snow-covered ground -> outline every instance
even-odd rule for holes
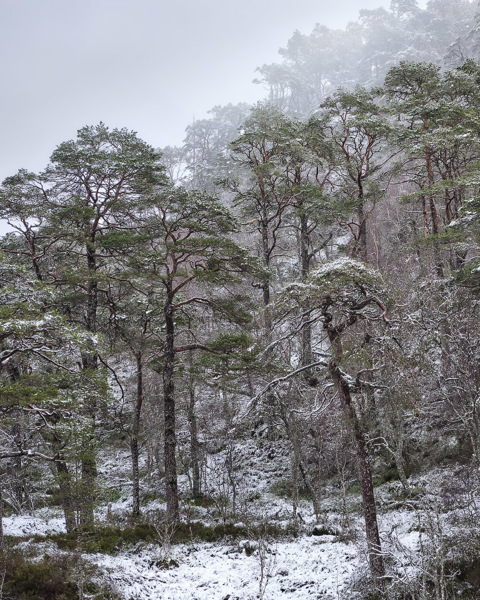
[[[52,511],[51,509],[37,510],[34,515],[15,515],[3,518],[3,526],[4,534],[8,536],[25,537],[36,535],[42,536],[65,532],[65,521],[58,511]]]
[[[311,536],[288,542],[279,542],[269,546],[266,552],[257,549],[248,556],[242,543],[232,545],[208,544],[196,544],[175,546],[168,560],[173,560],[179,565],[165,569],[163,561],[159,561],[160,567],[156,565],[157,548],[148,548],[138,554],[129,553],[117,556],[94,555],[89,558],[101,567],[117,592],[127,600],[225,600],[258,598],[262,589],[264,599],[285,598],[305,599],[310,598],[339,599],[339,593],[345,590],[353,573],[358,566],[358,552],[354,545],[334,541],[332,536],[315,537]]]
[[[84,560],[97,567],[98,578],[114,590],[122,600],[234,600],[290,598],[302,600],[313,599],[337,600],[357,597],[351,591],[352,583],[364,574],[367,562],[360,538],[353,543],[333,535],[312,535],[311,527],[306,527],[310,531],[295,538],[277,540],[257,538],[212,543],[196,542],[167,546],[139,544],[134,548],[113,555],[99,554],[84,554]],[[63,519],[52,509],[42,509],[31,515],[21,515],[5,518],[4,526],[6,535],[29,537],[35,534],[40,536],[64,531]],[[380,517],[381,535],[391,548],[392,537],[397,543],[398,564],[404,563],[411,571],[412,564],[398,550],[399,544],[408,553],[417,549],[418,533],[412,530],[411,514],[401,511],[392,511]],[[361,517],[351,515],[351,526],[357,531],[361,529]],[[331,514],[324,520],[331,524],[340,516]],[[49,542],[48,553],[56,552]]]
[[[351,493],[342,501],[337,490],[333,487],[323,489],[320,520],[317,532],[311,503],[301,498],[295,507],[300,529],[300,536],[275,540],[252,534],[249,539],[208,543],[196,541],[168,546],[139,544],[112,555],[100,554],[84,554],[84,561],[96,566],[97,579],[113,589],[122,600],[237,600],[290,598],[297,599],[353,600],[360,597],[353,589],[368,573],[360,497]],[[459,485],[451,486],[456,476],[454,471],[438,469],[410,480],[418,495],[405,502],[399,501],[400,482],[392,482],[376,489],[380,535],[393,581],[414,582],[421,569],[421,548],[446,540],[456,527],[461,529],[462,523],[455,524],[455,515],[461,505],[470,506],[473,498],[464,492]],[[281,460],[267,462],[261,480],[247,474],[239,488],[239,496],[245,499],[245,513],[239,524],[257,523],[274,524],[283,529],[291,526],[294,513],[291,499],[279,497],[270,490],[275,476],[282,476]],[[65,531],[61,510],[57,507],[38,509],[30,515],[15,515],[3,518],[5,535],[26,539],[34,535],[44,536]],[[128,521],[131,501],[128,488],[121,485],[118,499],[98,507],[96,521],[120,526]],[[215,508],[191,507],[191,518],[212,525],[219,523]],[[39,558],[48,546],[48,554],[61,553],[52,541],[39,542],[23,541]],[[156,517],[164,513],[164,505],[158,500],[152,500],[141,508],[146,518],[155,521]],[[436,491],[447,489],[452,498],[450,507],[436,514]],[[253,501],[247,492],[253,489],[259,492]],[[124,474],[119,470],[115,480],[123,483]],[[445,546],[445,560],[452,548]],[[328,535],[337,532],[341,535]]]

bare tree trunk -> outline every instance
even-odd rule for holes
[[[310,263],[311,259],[310,252],[310,243],[308,227],[308,218],[306,214],[302,213],[300,216],[300,264],[302,281],[304,281],[310,272]],[[313,362],[312,349],[312,328],[310,323],[305,323],[301,331],[301,366],[305,366]]]
[[[25,497],[25,485],[24,474],[22,466],[22,456],[12,458],[8,462],[8,466],[7,468],[9,477],[12,482],[12,485],[15,498],[18,507],[22,507]],[[17,447],[22,448],[22,429],[21,416],[12,426],[11,435]]]
[[[199,498],[201,494],[200,467],[199,462],[199,448],[197,422],[195,407],[196,402],[195,393],[194,378],[192,370],[192,353],[190,350],[189,356],[190,368],[189,391],[188,419],[190,435],[190,464],[192,472],[192,492],[193,498]]]
[[[409,496],[411,491],[410,487],[406,473],[405,466],[405,461],[403,455],[403,451],[404,441],[402,435],[397,441],[394,451],[394,457],[395,463],[399,476],[405,496]]]
[[[130,442],[132,469],[132,517],[136,518],[140,516],[140,497],[139,474],[139,460],[138,437],[132,435]]]
[[[437,211],[434,194],[429,194],[429,204],[432,227],[432,235],[438,235],[439,231],[438,213]],[[433,246],[435,269],[437,276],[442,277],[444,276],[443,268],[438,241],[434,239]],[[432,153],[431,149],[427,147],[425,152],[428,180],[429,186],[434,186],[434,177],[432,161]]]
[[[174,361],[175,357],[174,340],[173,296],[171,290],[167,290],[167,298],[164,308],[164,313],[166,329],[166,336],[164,353],[163,376],[164,410],[164,426],[165,430],[164,447],[167,514],[167,519],[169,523],[173,523],[179,520],[179,508],[177,475],[176,456],[176,430],[174,384]]]
[[[382,587],[385,571],[379,535],[371,469],[369,461],[366,442],[364,432],[358,420],[352,400],[349,385],[342,377],[336,362],[332,360],[329,366],[329,371],[337,390],[346,415],[351,426],[355,442],[357,462],[362,495],[367,542],[371,574],[375,586]]]
[[[82,450],[81,461],[81,474],[80,497],[80,524],[82,528],[88,528],[94,526],[94,512],[95,490],[97,472],[94,442],[92,438],[88,436],[86,447]]]
[[[313,506],[316,520],[318,523],[320,516],[320,504],[318,494],[316,489],[312,482],[309,474],[302,456],[298,452],[297,458],[297,462],[299,471],[302,476],[303,481],[312,501]]]
[[[55,465],[57,473],[57,478],[60,490],[62,506],[65,519],[65,524],[67,533],[73,533],[77,528],[75,513],[75,504],[72,491],[71,476],[64,458],[61,453],[57,453],[56,456]]]
[[[316,490],[306,466],[302,450],[302,446],[295,417],[292,413],[288,414],[290,412],[282,405],[280,412],[282,420],[284,423],[287,435],[292,445],[294,453],[295,467],[300,473],[305,486],[310,496],[314,510],[316,520],[318,521],[320,514],[320,504],[317,490]]]
[[[139,438],[141,413],[143,402],[143,361],[141,352],[136,353],[137,379],[137,392],[134,410],[130,444],[131,450],[132,472],[133,493],[132,504],[132,516],[135,518],[140,515],[140,495],[139,472],[139,453],[138,442]]]
[[[361,176],[360,173],[357,178],[358,193],[357,202],[357,218],[359,225],[358,233],[353,252],[353,257],[363,262],[367,262],[368,257],[367,250],[367,222],[365,212],[365,205],[363,187]]]
[[[9,478],[13,483],[13,489],[16,502],[19,508],[22,507],[25,497],[25,480],[22,462],[22,456],[11,458],[7,463],[7,471]],[[19,449],[22,447],[23,425],[23,416],[20,414],[12,425],[11,434],[15,444]],[[20,377],[20,371],[17,365],[13,362],[7,362],[7,372],[9,377],[12,382],[16,382]]]
[[[343,354],[343,350],[340,338],[340,331],[331,324],[331,316],[328,315],[324,323],[329,339],[335,350],[334,358],[329,362],[329,372],[339,395],[340,400],[354,437],[358,471],[362,495],[367,543],[371,575],[375,587],[382,589],[385,569],[380,542],[371,469],[368,456],[365,434],[357,416],[351,395],[350,387],[347,381],[343,378],[338,365]]]
[[[270,257],[269,238],[268,225],[265,221],[262,225],[262,241],[263,261],[267,269],[270,264]],[[271,277],[267,276],[262,286],[263,292],[263,303],[265,307],[269,305],[270,301],[270,278]]]
[[[5,580],[6,568],[6,559],[4,538],[3,527],[3,494],[2,496],[3,488],[3,476],[0,476],[0,600],[3,598],[3,585]]]
[[[93,433],[86,433],[81,455],[82,468],[81,473],[82,478],[80,489],[80,527],[91,527],[94,523],[94,493],[97,475],[95,441]],[[86,248],[87,264],[89,275],[89,280],[87,290],[86,323],[86,329],[93,334],[96,334],[97,322],[98,296],[98,286],[96,276],[97,265],[96,260],[95,242],[94,237]],[[82,362],[84,370],[96,370],[98,366],[98,357],[94,347],[82,355]],[[93,423],[97,407],[93,400],[88,403],[87,409]]]
[[[308,218],[306,214],[302,213],[300,216],[300,257],[301,277],[303,281],[309,273],[310,269],[310,244],[308,228]]]

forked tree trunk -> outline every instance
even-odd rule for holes
[[[282,406],[280,412],[283,423],[284,423],[288,438],[292,445],[294,453],[295,472],[299,471],[306,489],[312,502],[316,520],[318,523],[321,508],[318,493],[307,468],[302,449],[302,443],[295,418],[293,413],[288,414],[286,407]]]

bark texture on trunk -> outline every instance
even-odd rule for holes
[[[139,474],[139,460],[138,437],[134,437],[133,434],[130,443],[131,454],[132,470],[132,517],[137,518],[140,514],[140,497]]]
[[[167,518],[168,522],[173,523],[179,520],[179,508],[177,474],[176,457],[176,430],[175,407],[174,384],[174,361],[175,357],[174,342],[175,331],[174,327],[173,308],[173,295],[168,289],[166,302],[164,306],[164,314],[166,329],[166,336],[164,353],[163,376],[164,410],[164,428],[165,432],[164,445],[165,471],[167,511]]]
[[[140,352],[136,355],[137,377],[137,392],[134,410],[130,444],[131,450],[132,474],[133,491],[132,508],[132,516],[135,518],[140,515],[140,500],[139,465],[139,440],[141,412],[143,403],[143,358]]]
[[[379,534],[371,468],[370,466],[364,429],[358,418],[352,398],[350,386],[341,373],[339,366],[343,353],[339,330],[331,325],[331,318],[326,318],[325,326],[330,341],[334,349],[334,356],[329,364],[329,372],[338,394],[354,438],[358,472],[360,481],[364,513],[365,525],[370,568],[373,582],[376,588],[382,589],[385,575],[385,570]]]
[[[97,475],[96,454],[94,435],[87,434],[81,454],[81,476],[79,506],[80,522],[80,527],[92,527],[94,523],[94,508],[96,479]],[[98,294],[98,285],[96,277],[97,265],[95,243],[95,238],[92,233],[92,238],[86,247],[87,264],[89,275],[89,281],[87,287],[86,316],[85,314],[86,329],[95,335],[97,328]],[[96,370],[98,366],[98,355],[91,343],[92,348],[82,354],[82,365],[85,370]],[[87,411],[94,424],[97,408],[95,400],[90,399],[87,406]]]
[[[194,380],[192,369],[193,360],[191,351],[190,353],[189,360],[191,371],[189,381],[189,399],[188,412],[187,416],[188,420],[190,436],[190,463],[192,482],[192,494],[193,498],[199,498],[201,494],[200,467],[198,431],[196,412],[196,402]]]
[[[263,260],[266,268],[268,269],[270,264],[270,252],[269,235],[268,224],[266,218],[265,218],[262,224],[262,244]],[[264,306],[268,306],[270,302],[270,277],[267,276],[262,286],[263,294],[263,302]]]
[[[320,502],[318,492],[308,470],[302,449],[302,442],[294,414],[289,412],[286,407],[282,406],[280,412],[282,420],[285,426],[286,431],[293,448],[295,472],[299,471],[306,489],[310,496],[314,510],[315,516],[318,523],[320,515]]]
[[[89,528],[94,526],[94,512],[95,490],[97,473],[96,460],[93,440],[89,439],[86,447],[82,453],[80,496],[79,500],[80,506],[80,526],[83,528]]]
[[[53,464],[56,474],[56,480],[59,487],[61,502],[65,520],[65,525],[67,533],[71,533],[77,530],[78,525],[76,511],[79,498],[75,495],[79,492],[75,488],[72,479],[72,475],[68,466],[67,460],[63,452],[64,443],[59,434],[55,431],[50,435],[50,429],[46,429],[42,434],[43,439],[52,446],[55,459]]]
[[[12,484],[13,491],[17,504],[21,507],[25,499],[25,487],[24,472],[22,466],[22,457],[18,456],[8,461],[7,465],[8,474]],[[21,416],[12,426],[11,435],[15,443],[19,448],[22,447],[23,425]]]
[[[75,511],[75,502],[72,491],[72,485],[71,476],[66,461],[61,453],[56,454],[55,466],[57,474],[57,478],[60,491],[62,507],[64,513],[66,529],[67,533],[72,533],[77,529],[77,525]]]
[[[303,212],[300,217],[300,257],[301,277],[304,282],[310,271],[310,249],[308,225],[308,217]],[[301,336],[301,365],[305,366],[313,362],[312,351],[312,329],[310,323],[306,323],[302,329]]]
[[[0,597],[2,596],[4,580],[5,580],[6,568],[6,562],[5,547],[3,527],[3,494],[2,496],[4,482],[2,477],[0,475]]]
[[[376,509],[371,470],[368,455],[365,435],[357,417],[353,404],[349,387],[342,377],[336,364],[332,361],[329,367],[330,374],[338,392],[344,410],[349,422],[354,437],[357,462],[362,494],[366,534],[371,574],[375,585],[380,586],[385,575],[385,571],[378,528]]]
[[[365,212],[365,203],[362,179],[361,175],[359,173],[357,180],[358,193],[357,200],[357,212],[358,228],[359,226],[357,237],[353,251],[353,257],[366,263],[368,258],[367,239],[367,218]]]
[[[429,204],[432,228],[432,235],[438,235],[439,231],[439,222],[437,209],[434,194],[429,194]],[[443,265],[439,245],[437,239],[433,243],[433,248],[435,268],[436,275],[439,277],[444,277]],[[434,177],[432,160],[433,156],[433,152],[428,146],[425,150],[425,154],[429,186],[434,186]]]

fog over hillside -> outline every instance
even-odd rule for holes
[[[334,5],[326,0],[269,0],[255,1],[183,0],[87,0],[81,3],[58,0],[3,0],[0,5],[1,27],[0,47],[3,58],[0,68],[4,89],[0,102],[2,115],[0,181],[20,168],[38,170],[44,167],[53,148],[63,140],[70,139],[81,126],[105,121],[114,126],[133,129],[154,146],[178,145],[182,143],[185,127],[195,118],[203,118],[212,106],[242,102],[254,102],[265,95],[265,89],[252,83],[257,66],[277,60],[279,47],[285,46],[294,29],[308,34],[318,22],[337,29],[357,19],[360,8],[388,7],[388,0],[342,0]]]

